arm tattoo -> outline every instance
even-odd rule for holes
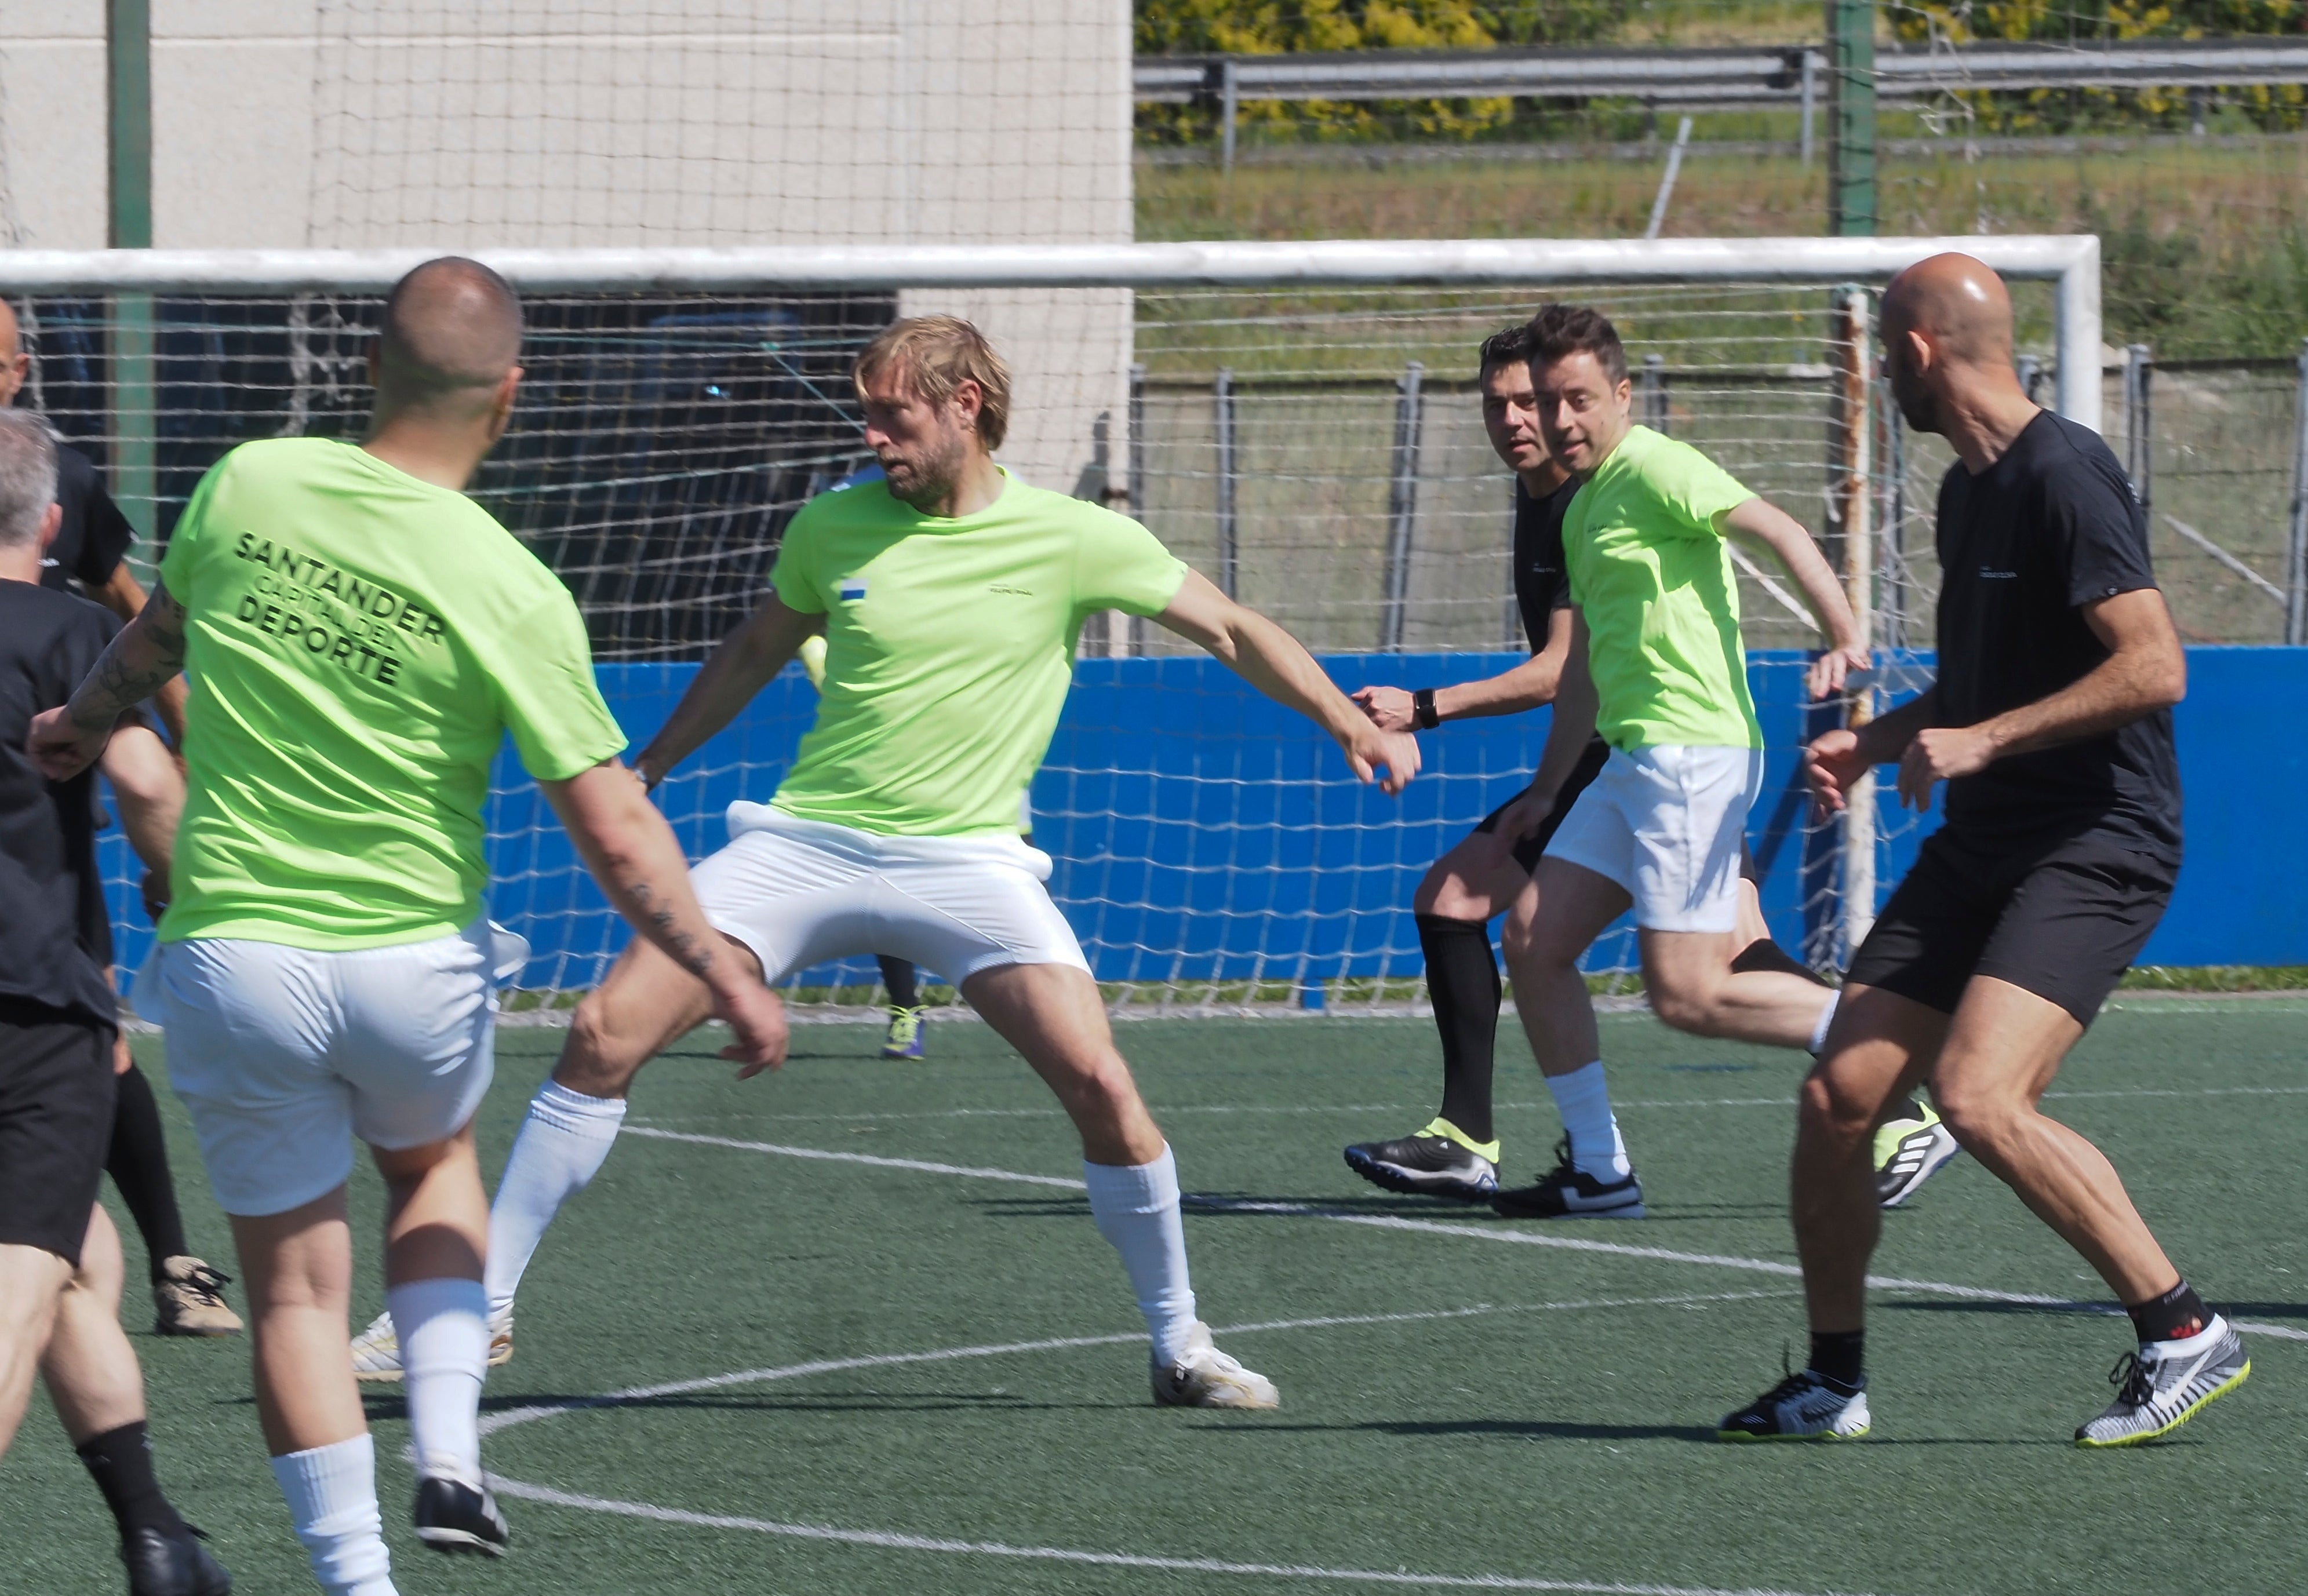
[[[72,698],[67,709],[74,722],[85,728],[111,725],[123,712],[142,701],[182,671],[186,650],[185,612],[161,583],[155,588],[142,612],[116,635]]]
[[[650,938],[687,971],[703,980],[713,966],[712,952],[691,934],[676,930],[677,917],[670,908],[657,904],[655,891],[646,880],[635,880],[626,885],[645,932],[654,932]]]

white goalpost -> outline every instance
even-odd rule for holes
[[[1928,631],[1936,579],[1928,517],[1944,449],[1902,433],[1876,371],[1871,291],[1917,258],[1961,249],[2015,281],[2023,335],[2062,413],[2097,429],[2103,409],[2098,240],[2058,236],[474,249],[521,288],[530,316],[521,411],[474,492],[570,583],[586,614],[611,703],[638,742],[672,705],[689,668],[756,600],[786,521],[802,501],[866,462],[846,374],[854,351],[896,314],[949,308],[981,320],[1018,370],[1011,464],[1031,479],[1134,513],[1198,568],[1302,635],[1345,684],[1431,685],[1496,671],[1523,647],[1507,569],[1509,480],[1485,444],[1473,380],[1476,347],[1549,296],[1591,300],[1618,322],[1638,377],[1640,418],[1692,442],[1811,526],[1840,564],[1885,663],[1853,712],[1899,689]],[[1421,965],[1407,905],[1424,866],[1526,779],[1545,732],[1542,716],[1456,725],[1428,739],[1429,773],[1399,805],[1353,785],[1324,741],[1143,622],[1101,615],[1085,626],[1076,691],[1034,797],[1038,841],[1059,862],[1052,885],[1116,1001],[1193,1009],[1396,1002],[1417,997]],[[197,476],[237,442],[293,433],[357,437],[366,411],[363,357],[382,292],[431,249],[0,252],[0,292],[20,305],[37,377],[22,399],[98,460],[153,558]],[[1815,831],[1788,777],[1796,748],[1822,723],[1791,691],[1811,635],[1783,583],[1747,563],[1740,585],[1775,778],[1752,825],[1775,929],[1818,965],[1842,964],[1918,824],[1871,802],[1831,835]],[[538,950],[521,983],[552,1000],[592,984],[623,937],[516,770],[491,799],[496,910]],[[775,784],[815,701],[797,668],[664,789],[666,808],[693,854],[719,845],[720,808]],[[796,978],[815,999],[865,1000],[874,967],[866,961]],[[118,849],[111,888],[126,963],[146,936]],[[1631,939],[1599,945],[1597,970],[1632,966]]]

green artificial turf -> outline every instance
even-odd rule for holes
[[[1691,1040],[1628,1014],[1604,1017],[1605,1049],[1652,1218],[1548,1229],[1373,1191],[1340,1163],[1343,1143],[1408,1132],[1432,1112],[1434,1043],[1425,1021],[1348,1018],[1129,1022],[1119,1035],[1176,1146],[1186,1188],[1231,1202],[1197,1206],[1186,1227],[1204,1316],[1216,1326],[1439,1315],[1222,1333],[1221,1343],[1281,1385],[1282,1412],[1243,1416],[1154,1410],[1137,1341],[834,1369],[556,1412],[491,1436],[494,1472],[566,1496],[769,1526],[713,1526],[509,1497],[516,1551],[502,1565],[433,1557],[407,1529],[406,1426],[395,1394],[372,1400],[388,1532],[404,1592],[1312,1592],[1386,1588],[1288,1568],[1650,1588],[1927,1593],[2143,1590],[2296,1591],[2308,1582],[2297,1525],[2308,1346],[2260,1334],[2252,1380],[2166,1444],[2124,1454],[2079,1454],[2068,1435],[2108,1398],[2101,1375],[2130,1342],[2122,1321],[1919,1290],[1879,1293],[1871,1337],[1874,1436],[1839,1447],[1720,1446],[1712,1427],[1804,1351],[1793,1279],[1727,1263],[1501,1242],[1514,1234],[1776,1265],[1791,1257],[1782,1197],[1798,1057]],[[491,1413],[752,1369],[1137,1331],[1122,1272],[1069,1188],[630,1135],[547,1240],[524,1288],[514,1360],[490,1378]],[[2107,1150],[2175,1257],[2211,1300],[2242,1317],[2308,1334],[2296,1126],[2308,1097],[2308,1000],[2123,995],[2064,1071],[2054,1109]],[[866,1026],[803,1026],[783,1074],[739,1085],[701,1038],[642,1077],[629,1125],[658,1132],[1073,1180],[1080,1163],[1066,1125],[1026,1069],[983,1026],[943,1020],[919,1066],[881,1062]],[[239,1346],[139,1336],[164,1480],[252,1594],[312,1590],[264,1463]],[[2102,1297],[2097,1280],[1977,1164],[1960,1159],[1888,1223],[1878,1273],[2001,1291]],[[37,1409],[0,1472],[0,1590],[68,1593],[119,1590],[108,1519],[48,1414]],[[1557,1125],[1510,1019],[1498,1075],[1510,1178],[1549,1163]],[[495,1171],[560,1034],[504,1032],[498,1084],[481,1118],[485,1161]],[[177,1106],[163,1094],[194,1245],[230,1266]],[[377,1310],[375,1180],[359,1176],[360,1316]],[[998,1555],[987,1549],[1124,1555],[1138,1565]],[[916,1540],[912,1546],[803,1536],[800,1526]],[[1407,1218],[1476,1233],[1351,1222]]]

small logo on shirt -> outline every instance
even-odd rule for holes
[[[1983,579],[2016,579],[2019,574],[2016,571],[1999,571],[1982,566],[1978,571],[1978,577]]]
[[[990,584],[988,591],[1008,595],[1025,596],[1032,596],[1031,590],[1001,584]]]
[[[857,602],[866,598],[867,591],[866,582],[861,578],[853,578],[842,580],[838,590],[839,597],[845,602]]]

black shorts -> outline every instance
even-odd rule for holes
[[[1598,737],[1592,740],[1563,785],[1548,816],[1535,831],[1514,847],[1513,857],[1527,875],[1533,872],[1548,843],[1569,813],[1579,795],[1598,777],[1610,753],[1609,746]],[[1475,834],[1492,834],[1503,811],[1522,795],[1519,794],[1491,812],[1474,829]]]
[[[2175,883],[2177,866],[2095,832],[2020,845],[1956,836],[1944,828],[1925,841],[1916,863],[1889,900],[1849,968],[1847,982],[1886,990],[1943,1013],[1954,1013],[1967,983],[1976,974],[2002,980],[2051,1001],[2088,1026],[2160,921]]]
[[[111,1032],[82,1016],[0,998],[0,1243],[30,1246],[55,1253],[77,1267],[109,1144],[116,1094]]]

